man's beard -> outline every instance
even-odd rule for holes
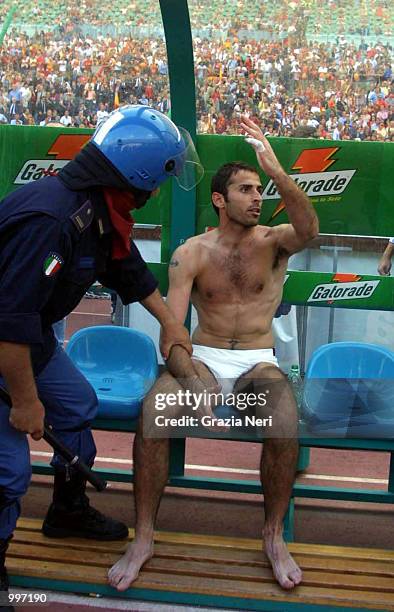
[[[259,218],[250,219],[242,218],[238,218],[237,216],[233,216],[230,214],[228,214],[228,217],[231,222],[235,223],[244,228],[253,227],[259,224]]]

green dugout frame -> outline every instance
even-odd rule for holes
[[[394,236],[393,196],[394,190],[394,147],[384,143],[339,142],[276,138],[271,141],[279,158],[287,172],[297,175],[298,182],[303,183],[317,209],[323,233],[374,236]],[[137,222],[162,224],[162,264],[149,264],[165,294],[167,287],[167,263],[173,250],[191,236],[204,231],[217,222],[210,203],[209,190],[210,177],[219,165],[230,159],[241,159],[255,164],[254,152],[239,136],[196,135],[196,110],[192,37],[187,0],[159,0],[166,38],[173,120],[187,129],[195,140],[206,174],[204,181],[193,191],[183,192],[174,181],[164,186],[159,197],[135,216]],[[288,272],[284,287],[284,301],[294,304],[330,307],[394,310],[394,279],[366,275],[354,278],[349,275],[308,272]],[[52,170],[65,164],[71,157],[61,154],[67,149],[53,146],[60,136],[66,135],[68,144],[76,137],[89,136],[92,131],[82,130],[15,126],[0,126],[0,197],[28,181],[37,179],[53,164]],[[184,476],[184,441],[177,439],[171,461],[171,484],[184,487],[251,492],[260,491],[260,483],[237,481],[223,482],[219,479],[199,479]],[[394,454],[391,455],[387,492],[365,491],[363,496],[358,490],[300,486],[295,489],[296,496],[353,500],[393,502]],[[280,208],[280,199],[266,177],[262,177],[267,199],[260,222],[273,225],[287,221],[285,210]],[[203,605],[233,605],[238,608],[261,609],[260,605],[235,598],[231,601],[215,601],[211,597],[193,596],[191,602]],[[175,602],[175,593],[154,595],[150,590],[136,590],[135,595],[146,599]],[[42,588],[43,580],[13,577],[14,586]],[[344,441],[332,440],[325,444],[305,439],[304,445],[343,448]],[[366,441],[362,449],[392,451],[392,445],[382,446],[373,441]],[[292,516],[294,508],[292,501],[287,518],[287,538],[292,539]],[[111,474],[108,470],[105,474],[109,480],[131,481],[131,474],[119,478],[119,470]],[[299,610],[332,609],[325,606],[309,606],[301,603],[291,606]],[[64,582],[48,581],[51,587],[68,589]],[[283,605],[266,602],[264,609],[277,610]],[[346,448],[359,448],[360,441],[347,441]],[[97,585],[85,584],[86,592],[97,591]],[[47,474],[51,469],[44,465],[34,471]],[[125,423],[114,423],[112,429],[121,430]],[[111,430],[110,423],[104,422],[103,428]],[[102,587],[102,594],[108,594],[108,587]]]

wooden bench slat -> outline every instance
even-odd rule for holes
[[[54,547],[55,546],[48,547],[20,544],[16,542],[12,541],[9,546],[8,555],[22,559],[28,559],[39,562],[40,560],[51,561],[64,564],[71,563],[75,563],[82,566],[87,566],[108,568],[116,562],[119,558],[118,554],[111,552],[98,552],[86,555],[86,551],[80,551],[76,549],[65,548],[66,545]]]
[[[393,597],[391,593],[370,593],[366,591],[361,591],[305,586],[301,585],[292,591],[283,591],[276,582],[263,583],[241,582],[211,578],[202,579],[198,577],[184,576],[177,575],[173,580],[175,585],[170,583],[172,590],[176,590],[189,588],[194,592],[208,594],[212,594],[222,597],[230,596],[235,597],[239,596],[263,600],[318,604],[323,605],[344,605],[353,607],[362,605],[366,607],[379,608],[392,611],[394,607]],[[140,578],[135,582],[135,587],[146,588],[148,579],[151,585],[161,583],[153,573],[143,571]],[[164,589],[168,583],[169,575],[164,575],[165,582]]]
[[[189,575],[227,579],[249,580],[258,582],[273,581],[273,575],[270,567],[250,567],[212,563],[181,560],[173,561],[166,559],[153,558],[144,567],[149,571],[157,571]],[[303,569],[303,586],[314,586],[347,588],[394,593],[394,582],[391,577],[372,576],[322,572],[314,569],[310,570]]]
[[[346,559],[390,561],[394,562],[394,551],[382,549],[347,547],[297,543],[289,543],[288,547],[291,553],[312,556],[334,557],[340,559]],[[262,544],[258,539],[240,538],[229,538],[225,536],[215,536],[174,532],[155,532],[155,543],[167,543],[185,545],[200,545],[214,548],[218,547],[222,549],[227,548],[262,551]],[[108,546],[116,546],[121,549],[125,542],[96,542],[73,538],[68,538],[67,542],[75,542],[83,546],[98,548],[108,550]],[[22,531],[29,530],[41,534],[41,520],[24,518],[18,521],[17,529]],[[134,538],[134,530],[129,528],[129,541]],[[48,539],[43,536],[42,537],[47,543]]]
[[[231,552],[226,550],[204,548],[198,549],[195,546],[191,551],[188,547],[174,549],[167,545],[159,545],[155,545],[155,557],[160,558],[176,558],[190,560],[208,560],[219,563],[224,560],[227,564],[254,566],[257,567],[270,567],[269,561],[261,551],[235,550]],[[379,575],[383,577],[394,578],[394,565],[384,561],[364,560],[353,559],[349,560],[335,557],[323,557],[303,554],[297,552],[293,555],[303,569],[319,569],[328,572],[342,572],[352,574]]]
[[[57,539],[45,537],[41,532],[29,531],[21,531],[18,529],[14,532],[14,536],[11,542],[17,542],[23,544],[28,544],[33,543],[39,546],[59,548],[66,545],[71,550],[76,550],[83,551],[87,553],[92,552],[112,552],[118,554],[122,554],[130,540],[114,541],[103,541],[75,538]]]

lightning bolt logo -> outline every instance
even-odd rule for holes
[[[362,277],[356,274],[348,273],[337,273],[333,276],[332,280],[337,282],[340,283],[355,282],[360,281]],[[332,300],[328,300],[327,303],[330,304],[334,303],[334,302],[333,298]]]
[[[291,169],[293,170],[297,170],[301,173],[325,172],[336,160],[331,158],[338,151],[339,147],[328,147],[326,148],[307,149],[301,152]],[[285,202],[281,201],[277,206],[270,219],[270,221],[276,217],[280,212],[286,208]]]
[[[336,273],[333,277],[332,281],[336,281],[340,283],[352,282],[356,282],[360,280],[361,280],[362,277],[356,274],[348,273]]]
[[[73,159],[75,156],[86,143],[90,139],[90,135],[86,134],[61,134],[56,139],[49,150],[47,154],[54,155],[56,159],[69,160]]]

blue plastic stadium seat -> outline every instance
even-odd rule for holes
[[[302,413],[302,417],[310,433],[322,436],[373,438],[394,438],[394,352],[377,345],[349,342],[339,342],[321,346],[312,354],[305,377]]]
[[[154,344],[150,337],[145,334],[132,329],[115,326],[96,326],[78,330],[71,338],[66,348],[68,354],[74,363],[91,383],[97,394],[99,405],[97,418],[114,419],[135,419],[139,414],[143,399],[155,381],[158,375],[158,365],[156,352]]]

